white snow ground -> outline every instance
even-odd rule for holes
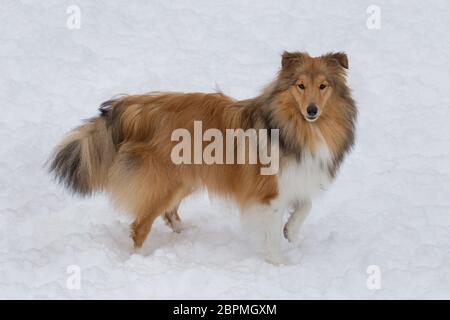
[[[450,3],[446,1],[249,1],[194,1],[111,1],[63,0],[35,1],[0,0],[0,298],[356,298],[450,298],[450,138],[449,57]],[[335,184],[315,202],[312,213],[304,226],[299,245],[284,244],[284,251],[291,261],[289,265],[277,267],[264,262],[259,244],[243,226],[235,210],[224,202],[210,203],[203,194],[184,202],[180,211],[187,228],[182,234],[173,234],[161,221],[156,224],[141,254],[132,254],[128,231],[129,217],[113,210],[102,195],[89,200],[72,197],[53,181],[42,167],[53,146],[82,119],[96,115],[99,103],[119,93],[141,93],[153,90],[212,91],[218,86],[226,93],[237,98],[253,97],[276,74],[283,49],[308,51],[314,55],[335,50],[347,51],[350,62],[349,80],[360,111],[356,148],[346,161]],[[373,3],[381,8],[381,30],[368,30],[366,9]],[[68,5],[78,5],[81,9],[81,30],[69,30],[66,26]],[[381,289],[371,291],[366,284],[369,265],[378,265],[381,271]],[[69,265],[80,266],[82,288],[73,291],[66,286]]]

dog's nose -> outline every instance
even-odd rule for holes
[[[307,110],[306,110],[309,117],[313,118],[314,117],[317,115],[318,109],[316,105],[312,104],[310,104],[307,108]]]

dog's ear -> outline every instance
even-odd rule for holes
[[[298,52],[290,52],[284,51],[282,55],[282,62],[281,60],[282,69],[284,69],[293,65],[296,64],[300,63],[304,61],[304,59],[307,55],[306,53]]]
[[[336,63],[340,66],[346,69],[348,69],[349,68],[348,59],[347,55],[343,52],[339,52],[335,53],[330,53],[326,55],[325,56],[326,60],[333,63]]]

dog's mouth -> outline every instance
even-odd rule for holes
[[[305,118],[307,121],[311,123],[316,121],[319,117],[319,115],[314,115],[316,116],[305,116]]]

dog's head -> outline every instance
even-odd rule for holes
[[[311,57],[307,53],[295,52],[284,52],[282,56],[282,67],[279,76],[279,81],[284,88],[283,89],[289,91],[295,101],[298,108],[305,120],[309,122],[315,122],[325,112],[329,101],[333,94],[337,94],[345,82],[345,70],[348,69],[348,59],[346,54],[341,52],[325,54],[319,57]]]

